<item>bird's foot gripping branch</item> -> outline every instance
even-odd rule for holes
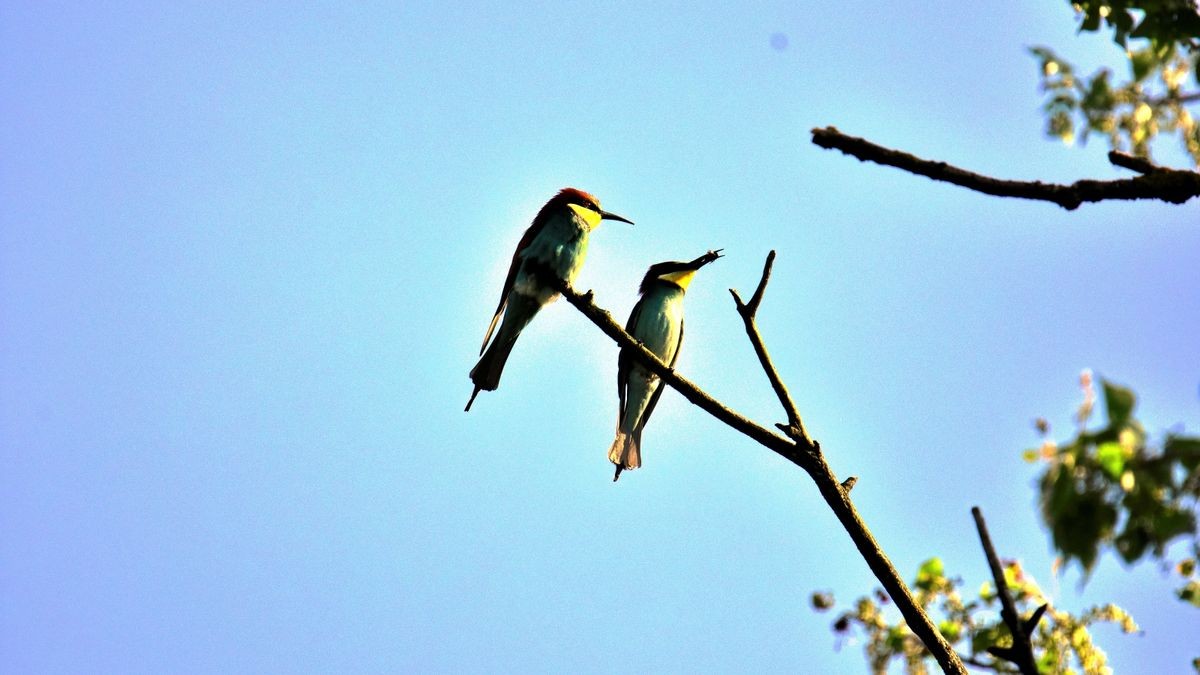
[[[563,279],[548,275],[543,282],[555,290],[641,365],[658,376],[692,403],[727,425],[805,470],[854,543],[859,552],[903,615],[906,622],[946,673],[966,673],[962,660],[940,633],[913,597],[910,591],[859,515],[848,495],[856,480],[851,477],[841,484],[827,463],[818,443],[808,435],[796,406],[771,360],[755,321],[769,279],[775,256],[774,250],[767,257],[760,281],[749,302],[744,302],[735,290],[730,289],[737,309],[762,367],[779,399],[789,421],[776,425],[786,436],[773,432],[728,407],[678,373],[625,331],[609,313],[595,305],[592,292],[578,293]]]

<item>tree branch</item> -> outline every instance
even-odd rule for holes
[[[1108,160],[1114,165],[1141,173],[1146,174],[1157,172],[1164,169],[1148,160],[1115,150],[1108,153]]]
[[[1036,610],[1027,622],[1022,622],[1008,587],[1004,572],[992,543],[980,508],[976,506],[970,509],[977,525],[978,533],[988,561],[1002,606],[1001,614],[1012,635],[1013,645],[1007,648],[989,647],[987,651],[997,657],[1015,663],[1023,675],[1038,675],[1036,660],[1033,653],[1030,637],[1037,623],[1047,609],[1047,605],[1043,605]]]
[[[772,249],[767,257],[761,279],[749,303],[744,303],[735,288],[729,290],[735,302],[736,308],[744,323],[747,335],[771,384],[788,418],[788,424],[775,424],[778,428],[803,446],[809,446],[819,451],[819,447],[807,434],[795,404],[771,360],[756,324],[755,318],[769,280],[776,253]]]
[[[1068,185],[1044,183],[1039,181],[1020,181],[1000,179],[976,173],[942,162],[923,159],[911,154],[881,146],[861,138],[846,135],[832,126],[812,129],[813,143],[823,148],[839,150],[860,160],[891,166],[939,181],[947,182],[990,195],[1048,201],[1072,211],[1083,203],[1110,200],[1151,199],[1180,204],[1200,195],[1200,172],[1156,167],[1155,171],[1137,177],[1113,180],[1080,180]]]
[[[1001,665],[1002,662],[996,661],[990,663],[982,661],[976,658],[970,657],[962,657],[962,659],[965,664],[999,673],[1020,672],[1018,671],[1011,671]]]
[[[853,541],[862,556],[901,612],[909,626],[938,662],[944,672],[966,675],[966,671],[959,656],[945,640],[912,596],[910,591],[857,512],[849,497],[849,489],[842,486],[821,454],[815,442],[800,443],[777,435],[729,408],[680,375],[628,334],[608,313],[594,304],[591,292],[580,294],[564,281],[548,274],[542,280],[561,293],[565,299],[642,365],[660,377],[665,384],[675,389],[691,402],[728,425],[805,470],[816,484],[819,491]],[[756,309],[769,274],[769,261],[752,303]]]
[[[1160,97],[1146,100],[1148,103],[1155,106],[1167,103],[1185,104],[1200,101],[1200,91],[1194,91],[1196,92],[1169,94]]]

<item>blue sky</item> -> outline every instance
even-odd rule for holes
[[[6,3],[0,14],[0,356],[0,659],[12,672],[313,671],[862,671],[859,645],[834,650],[829,617],[809,610],[808,593],[822,588],[846,601],[876,584],[805,475],[667,392],[644,438],[645,467],[613,486],[606,456],[615,418],[615,346],[563,302],[543,311],[516,347],[501,387],[463,414],[472,367],[514,244],[538,207],[561,186],[581,186],[638,225],[602,225],[579,283],[623,320],[647,265],[725,247],[727,257],[702,271],[689,291],[681,371],[720,399],[767,425],[782,418],[725,289],[752,290],[768,249],[780,254],[759,324],[811,430],[839,475],[859,475],[854,500],[905,577],[935,553],[973,589],[988,575],[968,510],[980,504],[1003,556],[1018,557],[1066,609],[1113,601],[1131,610],[1146,634],[1096,633],[1117,671],[1182,672],[1200,619],[1171,597],[1172,583],[1150,563],[1127,572],[1109,555],[1081,591],[1075,569],[1055,580],[1023,449],[1036,443],[1030,420],[1045,414],[1066,437],[1081,367],[1135,387],[1148,429],[1197,428],[1200,308],[1196,206],[1103,203],[1068,213],[1054,206],[987,197],[816,149],[807,130],[832,123],[848,133],[1004,177],[1065,181],[1119,176],[1097,143],[1080,150],[1042,139],[1035,63],[1024,46],[1047,43],[1088,69],[1118,56],[1105,37],[1077,37],[1066,3],[1023,1],[993,5],[898,3],[613,6],[429,4]],[[1168,143],[1160,159],[1182,160]]]

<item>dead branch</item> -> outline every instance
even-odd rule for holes
[[[1200,172],[1155,166],[1141,159],[1140,167],[1151,166],[1152,172],[1137,168],[1143,175],[1130,178],[1111,180],[1080,180],[1068,185],[1000,179],[976,173],[939,161],[927,160],[908,153],[884,147],[861,138],[847,135],[832,126],[812,129],[813,143],[823,148],[839,150],[860,160],[894,167],[939,181],[947,182],[990,195],[1052,202],[1068,210],[1074,210],[1083,203],[1110,200],[1127,200],[1150,199],[1180,204],[1200,195]],[[1119,166],[1134,168],[1129,164],[1112,160]]]
[[[818,447],[807,434],[795,404],[771,360],[756,324],[755,318],[769,279],[776,251],[772,250],[767,257],[761,279],[749,303],[744,303],[737,291],[731,288],[730,292],[734,299],[737,311],[743,320],[748,337],[771,384],[788,418],[787,424],[776,424],[777,428],[804,446]]]

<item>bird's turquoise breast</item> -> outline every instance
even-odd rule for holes
[[[669,362],[674,358],[683,321],[683,302],[684,292],[676,286],[657,285],[646,293],[642,301],[642,308],[632,335],[663,360]]]

